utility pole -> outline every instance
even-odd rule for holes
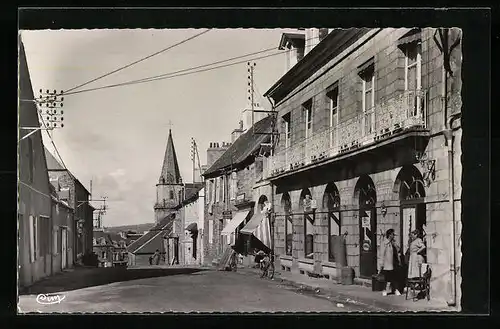
[[[193,168],[193,183],[195,182],[195,178],[196,160],[198,163],[198,168],[200,176],[201,177],[202,170],[201,167],[201,163],[199,158],[199,154],[196,141],[194,138],[191,138],[191,157]]]
[[[58,128],[64,128],[64,116],[63,118],[64,111],[62,110],[64,99],[62,90],[58,95],[57,90],[50,91],[49,89],[44,92],[41,88],[39,91],[39,97],[33,100],[28,100],[22,99],[19,101],[28,102],[33,102],[37,107],[41,118],[42,126],[25,127],[20,127],[20,130],[29,130],[30,132],[21,138],[20,141],[35,133],[36,131],[43,130],[49,131]],[[44,118],[48,122],[45,124]]]
[[[193,137],[191,139],[191,151],[192,169],[193,178],[192,182],[195,183],[195,151],[196,143]]]
[[[255,109],[254,94],[255,94],[254,87],[254,69],[257,63],[253,62],[247,62],[248,70],[248,88],[249,86],[248,93],[249,93],[248,100],[250,101],[250,105],[252,114],[252,129],[254,129],[254,113]]]

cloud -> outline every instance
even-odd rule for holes
[[[122,168],[119,168],[114,171],[108,174],[111,176],[115,178],[115,179],[121,177],[125,176],[126,174],[126,170]]]

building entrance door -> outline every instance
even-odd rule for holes
[[[359,215],[360,239],[360,276],[364,278],[371,278],[371,276],[377,272],[377,259],[376,236],[376,208],[373,206],[361,210]]]
[[[179,240],[178,238],[174,238],[174,254],[175,264],[179,264]]]
[[[67,267],[67,229],[65,228],[61,228],[61,268],[64,269]]]
[[[376,203],[377,199],[375,187],[373,182],[369,176],[361,176],[358,181],[355,188],[355,192],[358,196],[359,206],[359,235],[360,257],[360,277],[365,278],[371,278],[372,275],[377,273],[377,238],[376,234],[377,230],[376,207]]]

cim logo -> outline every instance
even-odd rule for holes
[[[46,305],[57,304],[62,302],[65,298],[65,296],[64,295],[54,294],[38,294],[36,298],[37,303]]]

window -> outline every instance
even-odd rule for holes
[[[28,164],[29,168],[28,169],[28,181],[29,183],[33,183],[34,177],[34,155],[33,142],[31,137],[29,137],[27,138],[28,148]]]
[[[171,189],[169,192],[169,199],[172,200],[174,199],[174,193]]]
[[[305,238],[304,243],[304,247],[305,257],[311,259],[313,258],[314,248],[314,240],[313,236],[314,232],[314,227],[312,223],[312,218],[308,215],[304,215],[304,234]]]
[[[183,201],[183,192],[181,189],[178,193],[178,197],[179,203]]]
[[[219,178],[215,179],[214,187],[215,191],[215,202],[219,202],[220,200],[220,192],[219,183],[219,179],[217,179]]]
[[[338,116],[339,94],[339,88],[337,82],[335,84],[328,88],[326,95],[328,100],[329,107],[330,121],[330,147],[334,147],[336,145],[337,137],[336,135],[337,133],[336,129],[334,129],[338,124]]]
[[[362,69],[359,74],[362,79],[362,90],[363,96],[362,101],[363,123],[362,129],[363,131],[363,135],[367,135],[374,132],[374,103],[375,99],[374,94],[374,86],[375,82],[374,65],[373,59],[364,64]]]
[[[219,191],[220,197],[219,201],[224,201],[224,194],[223,196],[224,190],[224,182],[223,177],[219,177]]]
[[[409,95],[410,97],[409,101],[413,103],[412,107],[413,111],[412,115],[415,116],[419,115],[424,105],[423,103],[424,99],[415,91],[421,90],[421,43],[419,39],[417,41],[406,44],[403,49],[405,54],[405,91],[412,93],[413,91],[413,95]]]
[[[227,180],[225,175],[221,177],[222,193],[222,201],[224,202],[226,201],[227,185]]]
[[[306,101],[302,106],[304,112],[305,120],[305,137],[307,138],[311,136],[312,134],[313,110],[312,112],[312,99]]]
[[[209,220],[208,223],[209,224],[208,227],[208,235],[209,243],[212,244],[213,242],[213,220]]]
[[[405,57],[405,90],[409,90],[412,91],[421,89],[421,44],[420,40],[406,45],[404,49]]]
[[[282,117],[284,122],[285,141],[285,148],[287,148],[290,146],[291,138],[291,115],[289,112]]]
[[[237,191],[237,174],[238,173],[234,172],[231,174],[230,185],[231,191],[230,189],[231,196],[231,200],[235,200],[236,199]]]

